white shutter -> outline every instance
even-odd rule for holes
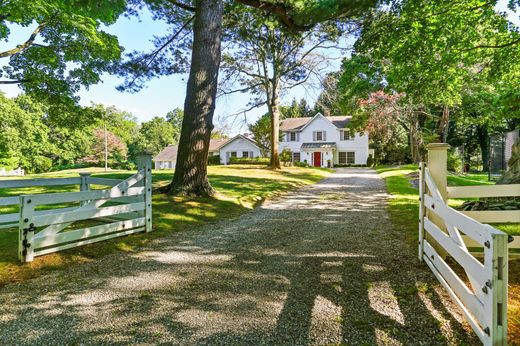
[[[321,132],[323,133],[323,141],[326,141],[326,131]]]
[[[252,158],[254,158],[254,154],[253,151],[250,151],[249,157]]]
[[[313,141],[317,141],[317,133],[316,135],[317,131],[313,131]]]
[[[296,137],[297,135],[297,140],[299,143],[300,139],[300,132],[297,132],[297,133]]]

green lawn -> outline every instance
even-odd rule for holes
[[[415,247],[418,241],[418,190],[411,185],[407,175],[414,174],[415,178],[418,174],[418,167],[414,165],[398,166],[382,166],[376,168],[377,172],[384,178],[388,191],[392,196],[388,206],[390,217],[392,222],[398,229],[402,230],[405,238],[411,245]],[[509,340],[519,340],[520,336],[520,259],[515,259],[509,261],[509,299],[508,306]],[[448,177],[448,185],[454,186],[494,184],[487,181],[487,175],[483,174],[469,174],[462,176],[451,174]],[[493,224],[493,226],[511,235],[520,235],[520,224]],[[459,200],[450,200],[450,205],[455,205],[463,203]]]
[[[0,230],[0,286],[10,282],[23,280],[32,277],[73,264],[90,261],[117,251],[132,251],[155,238],[163,237],[173,232],[193,230],[198,226],[223,219],[236,217],[253,208],[266,199],[291,189],[316,182],[328,175],[330,171],[323,169],[290,167],[275,171],[259,166],[209,166],[208,173],[210,182],[217,191],[217,196],[210,198],[174,197],[156,193],[153,196],[153,232],[146,234],[138,234],[106,241],[36,258],[34,262],[27,264],[19,264],[17,257],[17,229]],[[62,187],[49,187],[0,190],[0,197],[13,195],[65,191],[79,191],[78,186],[66,186]],[[154,188],[167,184],[172,178],[173,171],[153,171]],[[83,169],[28,176],[26,178],[78,177],[77,173]],[[124,179],[133,173],[128,171],[116,171],[105,173],[96,168],[94,176],[100,177]],[[8,212],[16,211],[12,209]]]

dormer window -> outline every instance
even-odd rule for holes
[[[313,140],[316,141],[326,141],[326,132],[324,131],[314,131],[313,134]]]

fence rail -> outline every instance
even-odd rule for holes
[[[482,223],[463,212],[451,208],[447,203],[448,198],[478,197],[511,194],[511,189],[504,188],[492,189],[488,187],[482,188],[456,188],[446,187],[446,157],[447,146],[438,144],[429,147],[428,158],[428,166],[422,163],[420,167],[419,230],[419,258],[426,263],[460,309],[468,322],[484,345],[507,345],[507,294],[508,272],[508,235],[492,226]],[[483,261],[476,258],[468,249],[468,240],[484,249]],[[446,260],[448,256],[460,266],[464,273],[449,264],[452,262]]]
[[[25,170],[20,168],[18,168],[14,170],[6,171],[5,168],[1,168],[0,171],[0,176],[24,176],[25,174]]]
[[[91,177],[89,173],[83,173],[77,178],[8,180],[0,182],[0,188],[19,188],[41,186],[80,185],[80,192],[44,193],[0,198],[0,206],[18,206],[18,212],[0,215],[0,229],[18,227],[19,231],[18,251],[20,260],[26,262],[32,261],[34,257],[83,245],[144,231],[148,232],[152,230],[152,213],[151,197],[152,191],[151,168],[151,157],[147,155],[139,156],[138,172],[124,180]],[[109,186],[109,189],[91,190],[91,185]]]

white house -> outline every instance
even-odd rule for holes
[[[350,130],[346,127],[352,117],[346,116],[332,116],[326,117],[319,113],[313,117],[291,118],[286,119],[281,123],[280,130],[283,134],[279,147],[280,153],[285,149],[289,149],[292,153],[292,162],[307,162],[309,165],[317,167],[332,167],[336,165],[359,164],[366,164],[369,154],[369,150],[368,135],[360,133],[350,134]]]
[[[230,139],[210,139],[209,156],[219,155],[221,164],[228,164],[231,157],[244,158],[256,158],[261,156],[260,149],[254,141],[243,135],[238,135]],[[155,165],[155,169],[174,169],[176,164],[178,145],[169,145],[160,152],[154,159]]]

